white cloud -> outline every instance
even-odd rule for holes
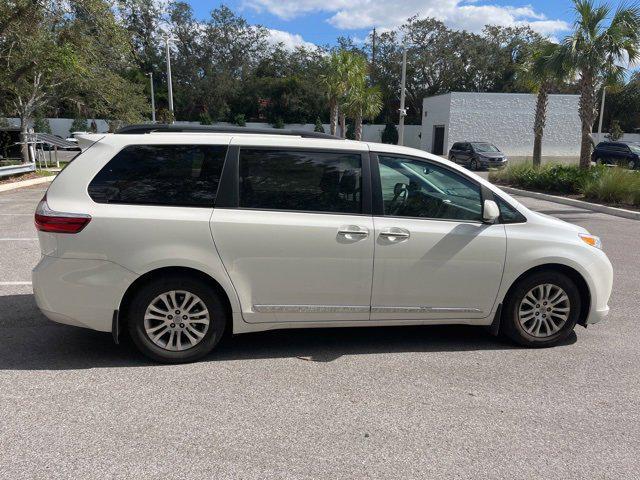
[[[316,49],[317,47],[314,43],[305,41],[302,36],[298,34],[294,34],[284,31],[273,29],[268,29],[270,35],[268,40],[273,46],[281,42],[288,50],[293,50],[297,47],[304,47],[308,49]]]
[[[245,0],[246,5],[258,11],[266,11],[281,18],[289,20],[305,14],[322,12],[329,15],[328,22],[336,28],[345,29],[393,28],[403,23],[408,18],[416,14],[420,17],[433,17],[443,21],[451,28],[462,29],[478,32],[487,24],[509,26],[528,24],[535,30],[544,35],[550,35],[568,30],[570,26],[565,21],[557,19],[549,19],[542,13],[529,6],[518,7],[491,5],[480,5],[477,0],[335,0],[328,2],[321,0]]]

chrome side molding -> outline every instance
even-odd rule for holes
[[[367,313],[371,310],[368,305],[364,306],[352,306],[330,305],[284,305],[260,304],[258,305],[253,305],[254,312],[261,313]]]
[[[367,312],[376,313],[482,313],[482,310],[476,308],[460,307],[439,307],[417,306],[368,306],[314,305],[289,305],[267,304],[258,304],[253,306],[253,311],[257,313],[369,313]]]
[[[417,306],[371,306],[371,313],[482,313],[482,310],[476,308],[460,307],[439,307]]]

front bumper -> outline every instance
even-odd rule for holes
[[[610,310],[607,305],[606,308],[600,309],[592,309],[589,314],[585,321],[585,325],[595,324],[601,321],[608,316]]]
[[[483,168],[503,168],[508,164],[508,160],[506,159],[497,161],[489,159],[480,159],[480,163]]]
[[[114,310],[118,309],[125,292],[138,276],[134,273],[112,262],[100,260],[56,258],[44,255],[32,272],[33,286],[36,302],[42,313],[54,322],[83,327],[106,332],[111,331]]]

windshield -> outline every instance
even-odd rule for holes
[[[499,149],[493,145],[488,143],[473,143],[471,144],[476,152],[499,152]]]
[[[629,144],[629,147],[633,153],[640,154],[640,145],[637,145]]]

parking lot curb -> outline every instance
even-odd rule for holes
[[[640,220],[640,211],[636,211],[607,206],[579,200],[553,195],[543,193],[524,190],[498,185],[501,189],[510,194],[524,196],[553,202],[567,205],[620,217],[636,220]]]
[[[50,182],[57,176],[54,175],[38,178],[0,185],[0,192],[4,192],[24,187],[40,184]]]

